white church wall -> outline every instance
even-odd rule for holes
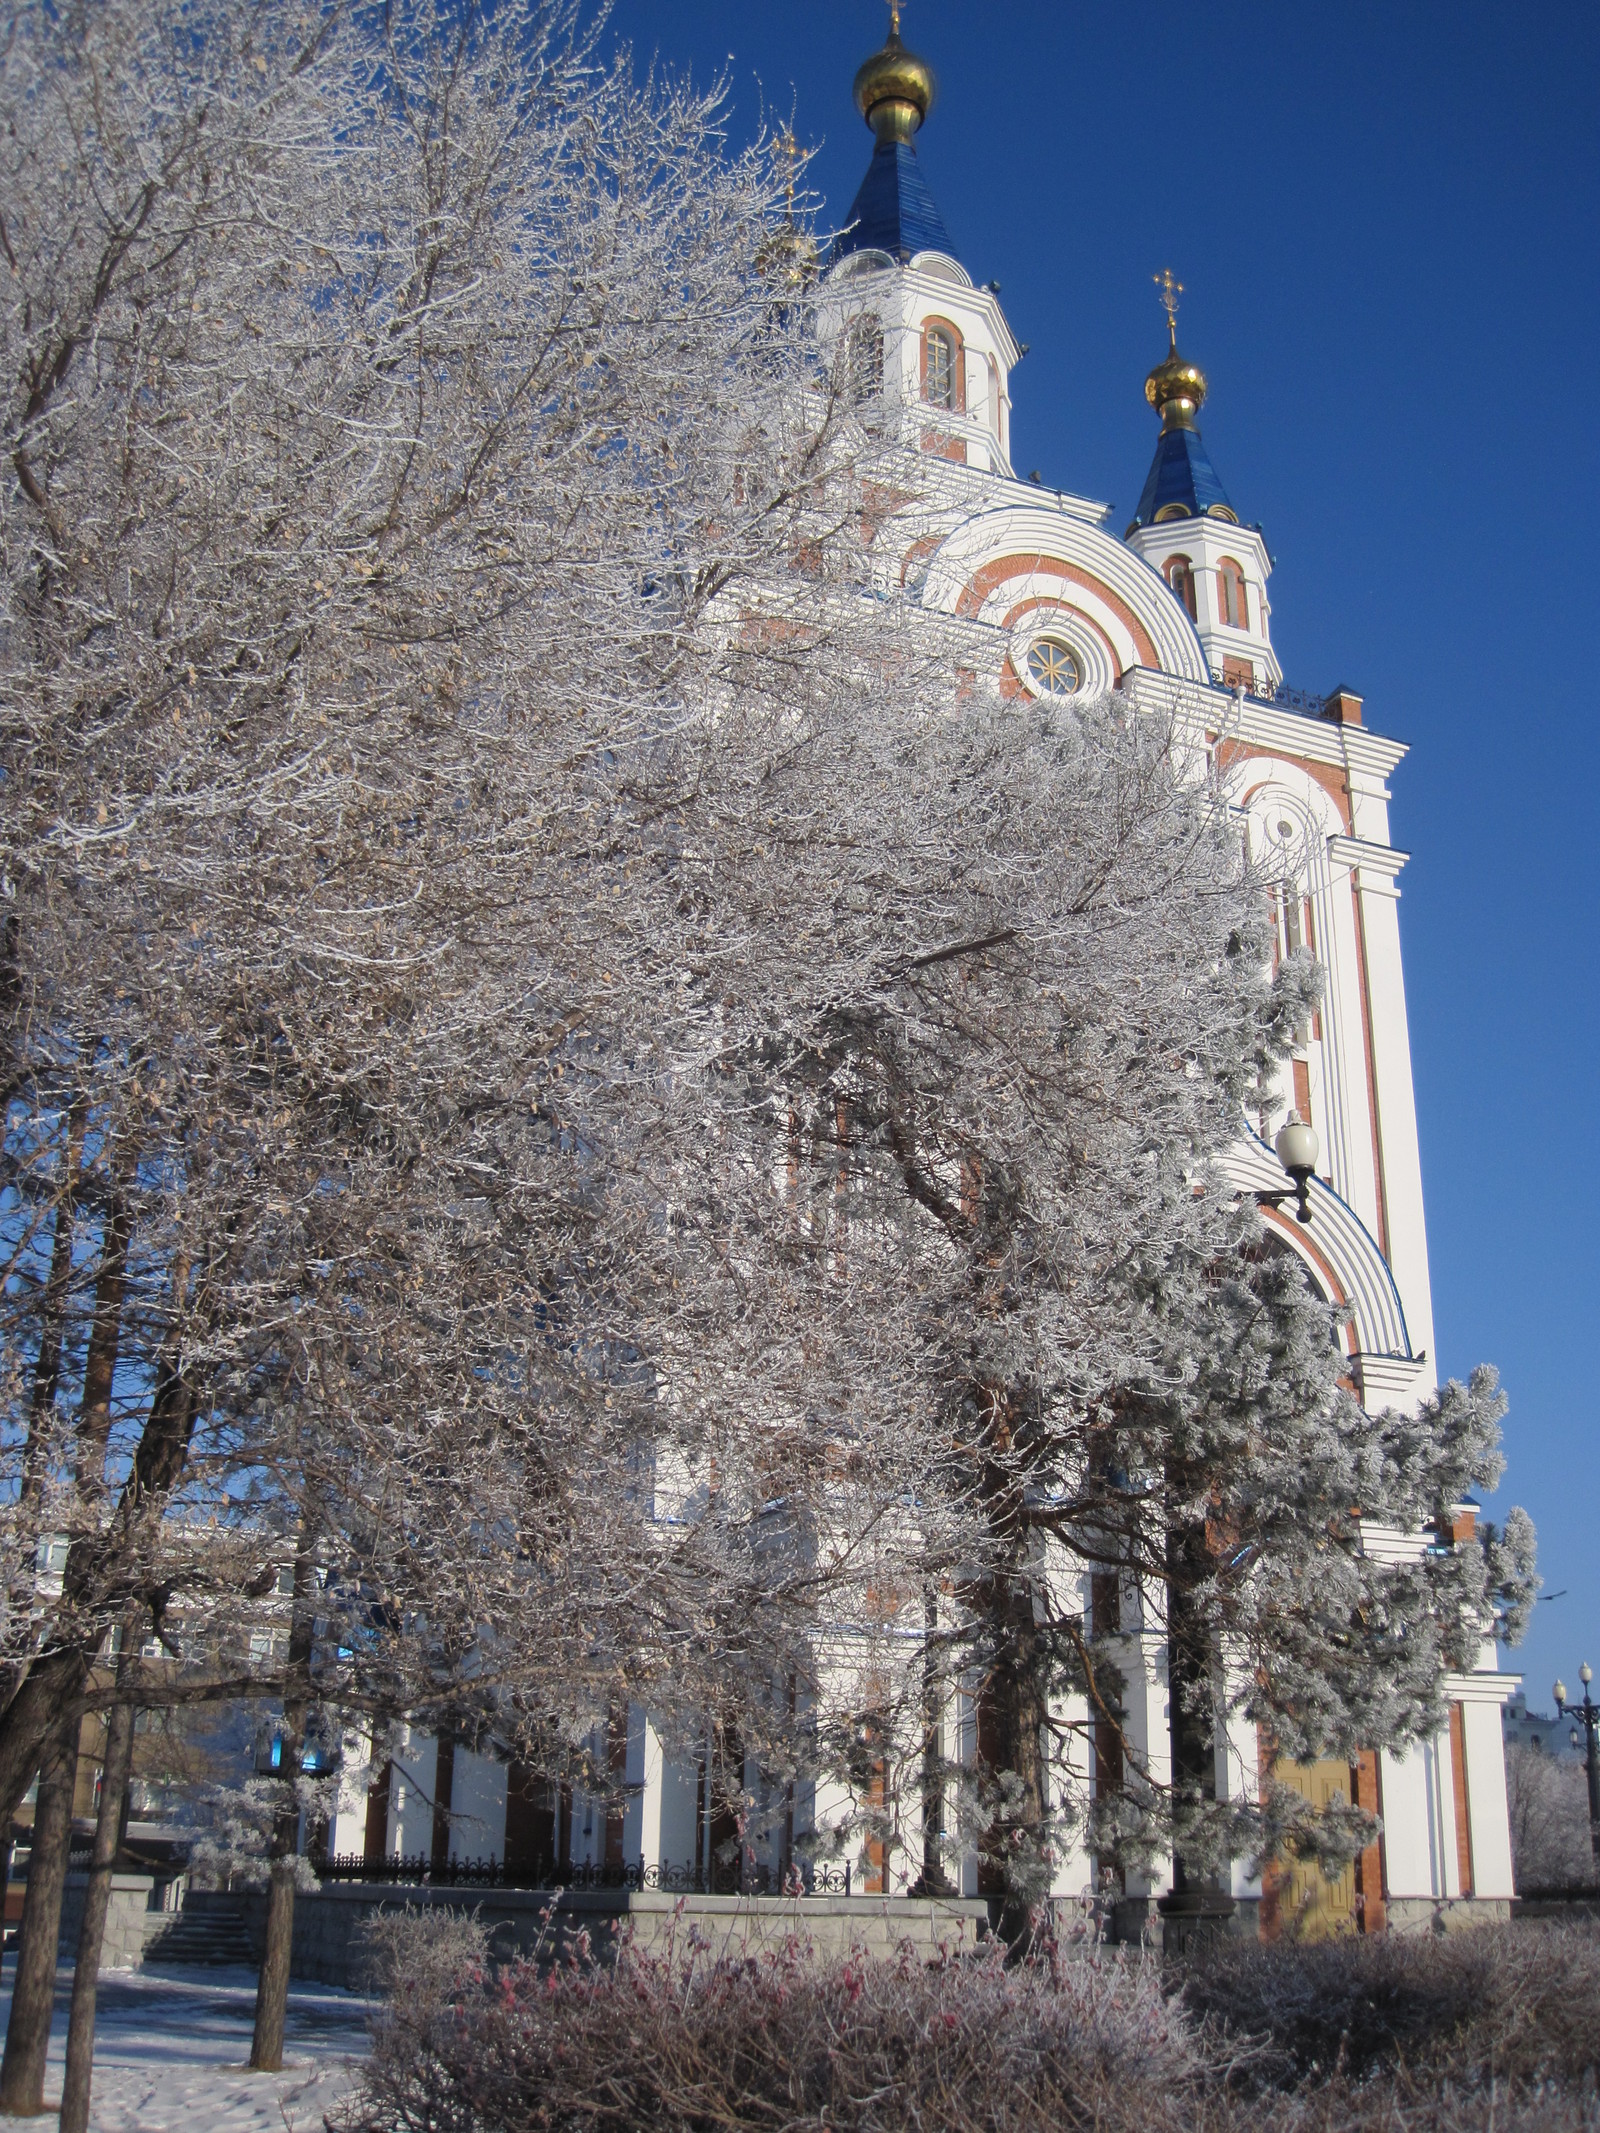
[[[1056,1751],[1065,1767],[1058,1778],[1058,1796],[1064,1793],[1074,1809],[1091,1791],[1093,1757],[1087,1698],[1076,1696],[1060,1701],[1054,1714],[1065,1731]],[[1079,1839],[1063,1846],[1053,1866],[1051,1893],[1066,1897],[1087,1897],[1095,1892],[1095,1868],[1093,1856]]]
[[[1191,516],[1137,529],[1125,544],[1148,564],[1175,605],[1180,603],[1169,588],[1165,567],[1175,555],[1189,558],[1196,593],[1194,626],[1212,674],[1222,674],[1226,660],[1247,664],[1257,685],[1275,689],[1284,677],[1270,638],[1271,605],[1265,585],[1272,566],[1264,541],[1256,530],[1216,518]],[[1224,560],[1237,563],[1245,588],[1248,627],[1242,628],[1223,622],[1219,587]]]

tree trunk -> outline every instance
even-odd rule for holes
[[[265,1943],[260,1972],[250,2064],[254,2070],[275,2072],[281,2070],[291,1961],[296,1882],[296,1863],[291,1836],[289,1848],[273,1858],[269,1885]]]
[[[72,1803],[76,1779],[79,1718],[75,1708],[48,1738],[41,1770],[11,2010],[0,2077],[0,2111],[13,2115],[37,2115],[44,2110],[43,2094],[53,2008],[62,1898],[69,1863],[72,1829]]]
[[[101,1648],[111,1618],[100,1600],[109,1556],[139,1510],[152,1481],[162,1496],[169,1492],[186,1456],[193,1409],[177,1369],[176,1333],[169,1342],[152,1407],[111,1533],[83,1532],[71,1543],[63,1584],[62,1625],[78,1617],[76,1636],[64,1628],[58,1648],[45,1662],[36,1663],[6,1703],[0,1722],[0,1820],[11,1820],[42,1751],[43,1736],[68,1695],[75,1699]],[[120,1355],[130,1217],[124,1190],[136,1157],[131,1142],[123,1141],[115,1158],[111,1199],[103,1233],[78,1420],[74,1480],[79,1502],[93,1502],[102,1496],[112,1388]],[[187,1282],[187,1258],[180,1254],[175,1275],[175,1297]],[[69,1118],[69,1158],[76,1161],[82,1134],[74,1144]],[[181,1429],[181,1447],[175,1467],[173,1445]]]
[[[97,2005],[98,1977],[116,1857],[120,1842],[132,1754],[135,1711],[130,1701],[112,1706],[104,1757],[102,1783],[85,1903],[75,1963],[59,2133],[87,2133]],[[119,1672],[126,1676],[138,1631],[136,1618],[124,1621],[124,1637]]]
[[[31,1390],[28,1434],[21,1497],[24,1504],[35,1504],[43,1493],[45,1468],[48,1459],[50,1430],[60,1378],[64,1325],[75,1234],[76,1194],[85,1131],[86,1105],[80,1096],[69,1106],[61,1199],[56,1210],[50,1269],[42,1302],[40,1336]]]
[[[1186,1817],[1199,1815],[1216,1795],[1215,1726],[1212,1687],[1212,1637],[1210,1625],[1192,1597],[1214,1568],[1204,1527],[1174,1524],[1167,1540],[1168,1683],[1175,1828],[1172,1889],[1177,1896],[1213,1893],[1216,1885],[1205,1860],[1183,1853],[1183,1827]],[[1187,1487],[1187,1475],[1174,1488]]]
[[[281,2069],[292,1948],[299,1813],[298,1789],[311,1695],[311,1660],[314,1642],[316,1589],[315,1530],[311,1517],[304,1513],[294,1569],[294,1596],[286,1674],[285,1719],[282,1752],[284,1803],[275,1821],[265,1943],[260,1971],[250,2067],[273,2072]]]
[[[0,1825],[12,1819],[44,1752],[44,1742],[61,1708],[78,1698],[115,1617],[106,1589],[137,1543],[140,1523],[157,1517],[184,1472],[197,1409],[193,1389],[181,1367],[179,1335],[175,1329],[161,1360],[154,1397],[116,1509],[105,1532],[80,1534],[71,1544],[64,1582],[64,1600],[82,1626],[75,1636],[64,1637],[48,1658],[35,1662],[0,1716]]]
[[[111,1424],[111,1399],[120,1351],[131,1215],[125,1189],[134,1163],[132,1149],[124,1140],[114,1163],[109,1203],[105,1218],[79,1416],[76,1478],[79,1492],[98,1497],[104,1485],[104,1465]]]
[[[77,1704],[92,1665],[93,1653],[85,1654],[74,1642],[34,1662],[0,1718],[0,1824],[10,1826],[33,1779],[49,1754],[49,1742],[63,1709]]]
[[[923,1650],[921,1799],[922,1821],[922,1868],[912,1893],[930,1897],[951,1894],[951,1884],[944,1863],[945,1777],[941,1740],[945,1690],[940,1671],[937,1587],[929,1580],[924,1593],[924,1645]]]

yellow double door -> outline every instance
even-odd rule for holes
[[[1289,1857],[1269,1868],[1268,1888],[1276,1898],[1274,1924],[1278,1934],[1315,1940],[1358,1930],[1356,1867],[1353,1862],[1334,1878],[1324,1873],[1316,1864]],[[1347,1803],[1354,1797],[1351,1765],[1345,1761],[1325,1760],[1302,1764],[1279,1760],[1272,1771],[1277,1782],[1301,1794],[1315,1808],[1327,1807],[1337,1792]]]

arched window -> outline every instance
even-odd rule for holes
[[[848,396],[858,405],[878,397],[882,391],[884,372],[884,337],[880,321],[873,313],[862,313],[851,321],[847,330],[845,356],[845,383]]]
[[[925,330],[923,340],[924,397],[930,405],[954,412],[961,410],[960,341],[952,327],[930,324]]]
[[[1175,555],[1168,559],[1164,567],[1165,575],[1173,592],[1183,603],[1191,619],[1197,619],[1197,600],[1192,560],[1187,555]]]
[[[1224,625],[1242,630],[1249,629],[1247,592],[1242,568],[1232,558],[1224,558],[1219,566],[1218,577],[1219,619]]]

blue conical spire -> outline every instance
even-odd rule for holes
[[[1150,526],[1161,516],[1210,515],[1237,518],[1206,451],[1199,432],[1192,427],[1163,428],[1131,527]]]
[[[915,148],[907,141],[880,139],[849,213],[846,227],[832,243],[830,263],[860,250],[879,250],[903,261],[926,249],[957,257],[950,236],[918,164]]]
[[[902,44],[899,33],[899,8],[892,7],[890,32],[884,47],[861,65],[854,82],[854,100],[878,141],[844,228],[830,251],[830,264],[858,250],[879,250],[903,261],[926,249],[956,257],[947,229],[920,170],[912,139],[931,107],[937,89],[932,69]]]
[[[1207,393],[1206,378],[1196,365],[1185,360],[1177,348],[1175,327],[1176,295],[1182,286],[1173,282],[1170,272],[1156,280],[1165,281],[1170,343],[1168,356],[1150,372],[1145,386],[1146,399],[1162,416],[1162,427],[1152,464],[1129,533],[1165,517],[1213,515],[1237,523],[1237,516],[1206,453],[1195,419]]]

